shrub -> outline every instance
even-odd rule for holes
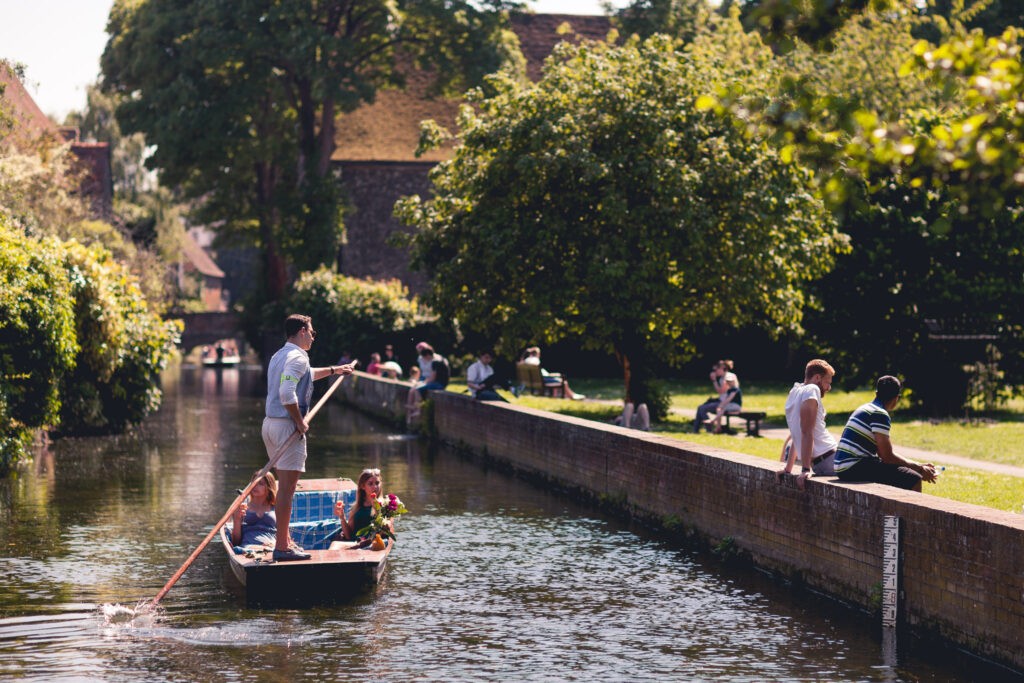
[[[28,239],[0,216],[0,431],[0,473],[21,458],[33,431],[57,420],[61,406],[61,378],[74,368],[77,346],[69,281],[62,262],[62,251],[57,241]]]
[[[279,304],[268,307],[264,319],[266,325],[273,329],[281,329],[285,317],[292,312],[311,315],[318,337],[309,354],[314,367],[336,363],[343,350],[350,350],[358,357],[367,357],[370,352],[379,349],[382,338],[398,331],[411,328],[426,320],[426,313],[398,280],[384,281],[366,280],[335,274],[325,268],[303,274],[294,285],[291,293]]]
[[[65,379],[66,398],[61,411],[60,431],[64,433],[91,433],[118,430],[141,420],[159,406],[160,396],[156,378],[174,352],[174,344],[180,331],[180,321],[162,321],[153,311],[139,288],[137,280],[101,246],[86,247],[73,242],[67,244],[65,262],[72,288],[77,338],[79,349],[75,370]]]

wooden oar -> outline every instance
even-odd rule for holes
[[[204,539],[151,602],[143,607],[153,608],[180,578],[212,539],[227,522],[234,512],[264,475],[271,469],[293,443],[302,435],[297,428],[262,469],[258,472]],[[340,375],[329,387],[324,394],[311,410],[304,416],[308,424],[344,379],[345,375]]]

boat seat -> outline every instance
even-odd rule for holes
[[[305,549],[326,549],[340,532],[341,523],[334,515],[334,505],[339,500],[343,500],[346,514],[355,502],[356,490],[341,491],[298,491],[294,494],[291,519],[289,527],[290,535],[297,544]]]

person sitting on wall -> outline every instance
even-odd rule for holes
[[[445,389],[450,379],[450,369],[447,361],[441,356],[434,353],[432,347],[425,343],[421,343],[419,354],[420,358],[419,364],[421,368],[427,368],[426,373],[427,380],[413,385],[407,397],[407,422],[418,418],[422,401],[430,391],[441,390]]]
[[[896,377],[886,375],[877,379],[875,399],[857,408],[850,417],[843,431],[835,457],[834,466],[838,478],[845,482],[872,482],[921,492],[922,481],[935,482],[937,474],[934,464],[920,463],[900,456],[893,452],[890,436],[891,420],[890,413],[899,401],[902,385]]]
[[[479,359],[470,366],[467,371],[467,385],[471,393],[477,400],[488,401],[508,401],[498,394],[495,387],[499,379],[491,365],[493,358],[493,352],[486,350],[479,354]]]
[[[385,361],[379,365],[379,375],[392,379],[399,379],[402,375],[402,368],[396,361]]]
[[[782,460],[786,462],[785,467],[776,474],[780,484],[783,476],[791,473],[796,458],[800,459],[802,470],[797,479],[798,488],[803,489],[806,479],[816,475],[834,475],[833,462],[837,446],[836,440],[826,428],[826,412],[823,402],[823,396],[830,391],[835,372],[829,363],[821,359],[813,359],[806,364],[803,383],[795,383],[790,391],[785,404],[785,413],[790,435],[783,447]]]
[[[551,373],[541,367],[540,371],[544,385],[555,389],[555,395],[559,395],[564,398],[570,398],[573,400],[581,400],[585,398],[584,395],[573,392],[569,386],[568,381],[559,373]],[[519,362],[524,365],[530,365],[541,366],[540,351],[539,347],[534,346],[526,348]]]

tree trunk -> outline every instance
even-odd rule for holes
[[[634,334],[627,334],[617,346],[616,355],[623,373],[626,401],[637,406],[643,403],[649,403],[649,398],[651,375],[649,365],[649,358],[643,340]],[[648,405],[649,410],[654,411],[654,406]],[[624,329],[631,329],[628,325],[624,325]]]

